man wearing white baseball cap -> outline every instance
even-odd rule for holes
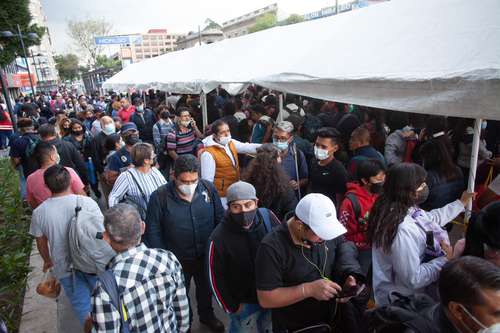
[[[272,308],[273,332],[293,332],[306,328],[319,326],[317,332],[329,332],[328,326],[332,327],[337,309],[337,299],[347,303],[350,296],[357,296],[363,288],[364,277],[357,259],[357,251],[353,243],[346,241],[342,235],[347,231],[338,220],[333,202],[323,194],[313,193],[304,197],[298,204],[295,210],[295,216],[285,223],[276,228],[262,240],[256,259],[256,283],[259,302],[262,308]],[[334,326],[345,325],[347,321],[336,322]],[[357,331],[350,326],[347,331]]]

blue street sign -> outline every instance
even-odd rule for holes
[[[95,36],[94,41],[96,45],[106,45],[121,44],[119,45],[127,44],[131,44],[131,42],[136,43],[136,44],[142,42],[142,40],[141,36],[131,36],[125,35],[123,36],[104,36],[96,37]]]

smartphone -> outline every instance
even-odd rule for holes
[[[365,284],[360,284],[362,285],[357,285],[352,287],[348,289],[344,289],[334,298],[340,298],[355,297],[359,295],[365,290],[366,286]]]

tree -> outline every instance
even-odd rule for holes
[[[208,17],[205,21],[206,26],[205,27],[203,30],[216,29],[220,30],[223,27],[217,23],[209,18]]]
[[[78,50],[84,54],[90,68],[95,68],[97,58],[102,52],[102,46],[95,44],[94,37],[101,36],[105,36],[109,34],[112,28],[112,25],[103,19],[88,19],[84,21],[74,21],[72,20],[68,22],[68,35],[72,38],[74,43]]]
[[[277,22],[277,18],[276,14],[272,13],[267,13],[257,18],[255,24],[251,27],[249,29],[249,33],[251,33],[267,29],[276,26]]]
[[[118,72],[121,68],[121,63],[119,59],[114,59],[110,57],[108,57],[104,55],[101,55],[97,56],[95,68],[105,68],[110,69],[114,72]]]
[[[287,25],[299,23],[304,21],[304,19],[302,15],[294,14],[292,14],[285,20],[283,25]]]
[[[77,78],[78,78],[80,70],[79,69],[79,61],[78,57],[74,54],[68,54],[66,55],[58,55],[54,57],[56,63],[56,67],[62,80],[67,80],[72,81]]]
[[[26,48],[35,45],[39,45],[46,29],[35,24],[30,24],[32,17],[29,10],[29,0],[2,0],[0,3],[0,31],[9,31],[15,34],[17,34],[17,25],[19,25],[22,33],[25,36],[30,33],[36,33],[39,37],[35,39],[22,38]],[[16,56],[24,56],[20,41],[17,35],[12,37],[0,37],[0,66],[3,67],[11,63],[15,60]]]

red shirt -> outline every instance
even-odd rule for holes
[[[44,201],[52,196],[51,192],[46,185],[43,176],[46,169],[39,169],[27,177],[26,184],[27,196],[27,200],[31,207],[34,209],[40,205]],[[76,172],[72,168],[66,167],[70,174],[71,178],[71,189],[74,194],[80,193],[84,189],[84,185]]]
[[[122,108],[118,113],[118,115],[121,119],[123,123],[131,121],[129,120],[131,116],[135,111],[135,107],[131,105],[128,105],[130,106],[126,109]]]

